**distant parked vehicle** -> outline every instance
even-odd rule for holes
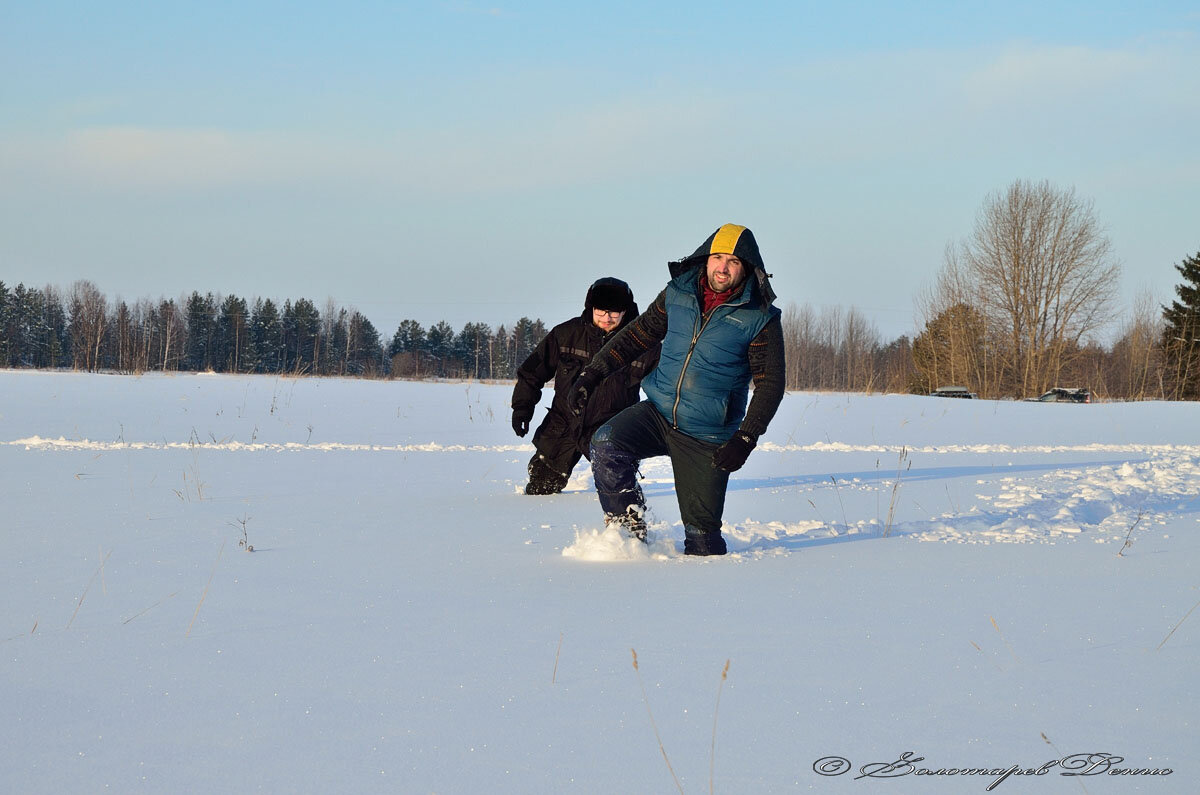
[[[978,398],[977,394],[969,391],[966,387],[958,386],[942,386],[932,391],[929,396],[957,398],[974,399]]]
[[[1090,390],[1085,388],[1067,388],[1055,387],[1038,397],[1024,399],[1028,402],[1059,402],[1088,403],[1092,402]]]

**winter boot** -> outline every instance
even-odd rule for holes
[[[550,495],[560,493],[565,486],[569,479],[569,475],[560,473],[553,469],[539,452],[531,459],[527,468],[529,476],[529,481],[525,488],[525,495]]]
[[[685,528],[684,555],[706,556],[713,555],[725,555],[727,551],[727,546],[720,530],[706,532],[688,524]]]
[[[647,525],[645,519],[645,505],[634,504],[629,506],[623,514],[605,514],[606,525],[619,525],[629,537],[634,538],[646,544],[647,538]]]

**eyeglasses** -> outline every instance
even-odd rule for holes
[[[612,311],[596,309],[593,309],[594,314],[598,316],[603,316],[612,319],[618,319],[625,313],[622,311]]]

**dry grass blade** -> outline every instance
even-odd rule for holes
[[[1124,550],[1132,546],[1131,536],[1133,531],[1140,522],[1144,515],[1144,510],[1138,513],[1135,521],[1128,530],[1126,538],[1120,550],[1118,551],[1117,556],[1122,557],[1124,556]]]
[[[724,682],[726,681],[731,661],[727,659],[721,674],[721,680],[718,689],[716,704],[714,711],[714,717],[711,748],[710,753],[710,795],[714,792],[715,749],[717,724],[720,703]]]
[[[122,622],[125,625],[148,612],[168,599],[172,598],[178,594],[175,592],[162,599],[131,617]]]
[[[205,600],[219,562],[226,542],[222,542],[218,555],[208,582],[205,587],[199,602],[186,632],[185,637],[190,637],[190,632],[199,613],[202,605]]]
[[[821,521],[823,525],[827,525],[829,523],[824,519],[823,515],[819,509],[811,499],[807,500],[817,514]]]
[[[1160,650],[1174,633],[1200,605],[1200,601],[1198,601],[1171,630],[1155,650]]]
[[[97,576],[101,574],[103,569],[104,563],[111,554],[111,549],[108,554],[104,556],[101,561],[100,566],[89,581],[79,599],[76,607],[65,629],[69,629],[79,611],[90,588],[94,582]]]
[[[890,536],[902,473],[904,470],[904,464],[907,458],[907,451],[906,446],[902,446],[899,456],[897,476],[893,486],[886,525],[885,526],[883,536],[886,537]]]
[[[1010,652],[1016,662],[1020,664],[1020,660],[1015,653],[1015,651],[1004,635],[993,616],[988,616],[993,626]]]
[[[840,491],[836,477],[831,475],[831,477],[843,516],[843,521],[848,533],[849,529],[849,525],[845,510],[844,503],[841,496]]]
[[[679,780],[669,760],[649,704],[644,685],[641,679],[636,650],[631,648],[632,660],[632,664],[638,679],[644,701],[653,730],[661,752],[665,762],[677,788],[682,795],[683,789]]]
[[[554,684],[556,680],[556,676],[562,645],[564,634],[560,632],[560,637],[557,648],[552,676],[552,684]]]
[[[6,643],[10,641],[15,640],[22,637],[27,637],[26,633],[19,633],[19,634],[0,640],[0,643]],[[31,635],[35,633],[37,629],[38,625],[38,621],[36,619],[33,627],[27,635]]]

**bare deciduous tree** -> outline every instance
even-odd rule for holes
[[[913,342],[914,364],[918,371],[920,388],[925,392],[944,385],[964,386],[987,397],[996,397],[1004,394],[1000,382],[1000,366],[996,328],[979,309],[982,303],[979,285],[971,279],[959,260],[957,248],[952,244],[946,247],[943,267],[934,284],[918,296],[915,303],[918,315],[924,319],[924,329]]]
[[[1163,335],[1164,324],[1155,302],[1148,292],[1144,292],[1135,297],[1131,311],[1111,349],[1110,360],[1105,370],[1108,377],[1105,385],[1107,393],[1131,399],[1144,399],[1148,397],[1165,397],[1165,392],[1161,377],[1163,365],[1160,341]]]
[[[945,278],[986,320],[989,335],[994,335],[1002,369],[1002,389],[1020,394],[1036,394],[1055,383],[1073,356],[1083,349],[1085,340],[1112,320],[1119,268],[1094,213],[1092,203],[1076,196],[1074,189],[1061,190],[1046,182],[1018,181],[987,198],[978,215],[972,235],[947,251]]]
[[[69,303],[70,309],[69,331],[71,342],[74,368],[93,371],[99,368],[101,350],[108,325],[108,302],[103,293],[91,281],[81,280],[72,285]]]
[[[857,308],[824,307],[819,314],[809,305],[790,304],[783,312],[782,323],[787,366],[787,388],[871,391],[889,386],[880,375],[884,350],[877,330]]]

